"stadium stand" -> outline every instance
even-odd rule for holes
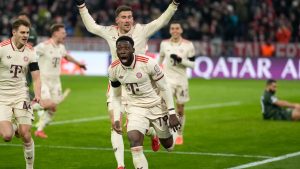
[[[261,52],[252,52],[257,49],[260,50],[260,44],[256,45],[258,43],[270,42],[275,43],[275,56],[298,56],[298,49],[297,45],[288,47],[284,46],[283,51],[292,50],[289,55],[287,51],[281,54],[278,45],[287,45],[290,43],[299,42],[300,38],[300,23],[298,18],[300,17],[300,7],[299,0],[292,0],[290,1],[280,0],[189,0],[180,5],[179,9],[174,18],[184,20],[183,27],[185,31],[183,37],[194,41],[199,54],[213,56],[258,56]],[[0,15],[2,19],[0,21],[0,36],[8,36],[10,23],[19,12],[26,12],[31,14],[31,20],[39,36],[46,36],[50,25],[55,22],[65,24],[68,36],[77,38],[84,37],[93,37],[95,36],[87,32],[78,14],[78,10],[73,1],[63,0],[44,1],[36,0],[26,0],[22,1],[14,0],[2,0],[0,3]],[[167,6],[170,0],[131,0],[129,5],[135,10],[135,20],[143,23],[147,23],[154,18],[157,18]],[[115,0],[111,1],[103,0],[96,1],[92,0],[86,0],[90,12],[97,23],[104,25],[109,25],[114,24],[114,11],[119,4],[126,4],[124,0]],[[168,26],[158,32],[151,38],[154,45],[150,46],[150,50],[158,52],[158,46],[155,40],[159,41],[169,37]],[[91,40],[91,45],[96,45],[95,40]],[[246,52],[241,52],[241,45]],[[91,49],[87,46],[83,46],[84,49]],[[76,39],[72,42],[76,46]],[[245,42],[251,42],[250,46]],[[96,47],[91,50],[99,50]],[[249,49],[253,51],[247,53]]]

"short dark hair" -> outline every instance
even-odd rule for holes
[[[266,85],[271,85],[272,83],[276,83],[277,81],[273,79],[269,79],[266,81]]]
[[[16,30],[22,25],[30,28],[31,26],[31,24],[25,20],[21,19],[16,19],[12,24],[12,29],[15,30]]]
[[[132,46],[133,47],[134,46],[134,42],[132,38],[128,36],[121,36],[117,39],[116,44],[121,41],[128,41]]]
[[[173,20],[170,22],[170,26],[172,24],[178,24],[182,26],[182,21],[178,20]]]
[[[117,18],[120,13],[124,11],[131,11],[132,12],[133,11],[131,7],[126,5],[122,5],[118,7],[115,11],[115,17]]]
[[[19,16],[23,16],[24,15],[28,17],[29,19],[29,14],[27,12],[21,11],[23,12],[19,12],[18,15]]]
[[[62,28],[66,27],[62,24],[53,24],[52,26],[51,24],[50,30],[50,34],[53,35],[53,33],[57,31],[61,28]]]

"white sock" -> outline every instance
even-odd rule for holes
[[[43,109],[44,109],[39,103],[35,102],[34,104],[33,102],[32,109],[35,110],[39,111]],[[39,116],[40,116],[40,115],[39,114]]]
[[[12,120],[12,124],[13,132],[16,132],[18,129],[18,125],[15,119],[13,122]]]
[[[154,128],[152,127],[148,127],[150,128],[146,131],[145,135],[148,136],[152,137],[156,136],[156,132]]]
[[[42,110],[38,110],[37,112],[39,119],[45,112],[45,110],[43,108]]]
[[[143,152],[143,146],[139,146],[137,147],[132,147],[131,150],[132,154],[133,162],[135,169],[148,169],[148,163],[146,158]]]
[[[26,169],[33,169],[34,163],[34,142],[32,138],[30,143],[25,143],[23,144],[24,150],[24,155],[26,163]]]
[[[182,136],[183,134],[183,132],[185,124],[185,115],[181,116],[183,117],[179,117],[179,121],[181,125],[181,127],[178,131],[178,135]]]
[[[114,152],[115,157],[118,165],[118,167],[123,166],[123,167],[125,166],[124,163],[124,147],[123,138],[121,134],[119,134],[114,130],[112,130],[111,135],[111,139],[112,145]]]
[[[38,123],[37,124],[38,129],[36,130],[40,131],[44,131],[43,130],[47,124],[49,124],[52,120],[52,116],[48,111],[44,111],[44,112],[40,118]]]

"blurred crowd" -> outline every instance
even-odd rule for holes
[[[192,40],[213,41],[230,41],[241,42],[245,41],[264,42],[277,42],[282,43],[295,42],[299,42],[300,38],[300,27],[299,23],[300,13],[300,0],[186,0],[180,5],[179,9],[173,18],[177,20],[182,20],[184,25],[184,37]],[[84,37],[93,35],[87,32],[78,13],[78,10],[72,0],[0,0],[0,14],[1,18],[0,25],[0,35],[8,35],[11,22],[19,12],[26,12],[30,14],[32,23],[38,34],[43,36],[48,35],[49,26],[53,23],[64,23],[69,36]],[[121,4],[128,4],[133,8],[135,20],[141,23],[147,23],[156,18],[165,10],[170,2],[169,0],[86,0],[87,7],[98,24],[107,25],[114,24],[114,10]],[[151,37],[156,39],[169,38],[168,28],[166,27]]]

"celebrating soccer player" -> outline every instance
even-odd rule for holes
[[[26,72],[30,71],[33,79],[35,96],[33,99],[34,102],[40,102],[41,86],[39,68],[34,50],[27,42],[29,37],[30,23],[25,20],[18,19],[12,23],[12,38],[4,41],[0,45],[0,135],[3,137],[4,141],[10,141],[15,133],[15,130],[22,139],[24,147],[24,154],[26,162],[26,169],[33,169],[34,161],[34,142],[31,135],[31,129],[33,118],[33,114],[31,106],[26,78]],[[12,122],[13,118],[16,123],[14,126]]]
[[[119,37],[124,35],[132,37],[135,42],[135,52],[141,54],[146,54],[146,48],[149,37],[169,22],[169,21],[176,11],[180,1],[178,0],[173,0],[169,6],[166,10],[160,17],[153,21],[147,24],[134,23],[133,11],[130,7],[126,6],[120,6],[116,9],[115,14],[115,20],[117,25],[108,26],[104,26],[96,24],[94,20],[89,13],[84,0],[76,0],[77,5],[79,9],[80,14],[84,24],[88,31],[99,36],[103,38],[108,42],[110,49],[112,57],[112,61],[117,60],[116,48],[115,43],[118,38]],[[125,167],[124,162],[124,147],[122,135],[117,133],[112,129],[111,137],[112,145],[115,152],[115,157],[117,161],[118,165],[118,169],[122,169]],[[159,143],[155,133],[154,134],[153,129],[149,128],[147,135],[152,136],[152,149],[156,152],[159,148]],[[112,125],[113,124],[114,118],[119,119],[122,117],[113,117],[113,107],[111,104],[111,90],[108,90],[107,99],[108,110],[110,114],[111,120]]]
[[[186,72],[186,68],[191,67],[189,68],[194,68],[195,54],[195,50],[192,42],[187,40],[182,37],[183,30],[180,22],[174,20],[170,25],[169,31],[171,35],[171,38],[163,41],[160,47],[160,57],[159,62],[161,65],[165,59],[167,64],[164,67],[166,74],[167,80],[171,88],[173,94],[176,99],[176,104],[177,109],[176,110],[179,117],[180,123],[182,124],[182,128],[178,130],[178,135],[175,143],[179,145],[183,144],[183,130],[185,122],[184,104],[189,101],[189,97],[188,78]]]
[[[85,65],[77,61],[72,57],[68,54],[63,43],[66,36],[66,32],[65,28],[63,24],[53,24],[50,29],[51,33],[51,38],[43,42],[39,43],[35,48],[39,57],[38,62],[40,66],[42,87],[42,96],[41,96],[43,100],[52,100],[55,104],[59,104],[63,98],[62,92],[62,88],[60,79],[61,67],[61,61],[62,57],[84,69],[86,69]],[[43,130],[48,123],[50,123],[56,110],[50,109],[44,109],[40,112],[41,116],[37,125],[37,130],[35,133],[36,137],[44,138],[48,137]]]
[[[133,47],[134,43],[133,39],[127,36],[122,36],[118,38],[116,43],[118,60],[114,61],[110,66],[109,71],[109,79],[111,83],[113,93],[112,104],[114,107],[114,117],[120,117],[121,93],[121,85],[126,88],[127,97],[126,98],[128,102],[125,108],[128,115],[127,133],[130,144],[133,161],[135,168],[139,168],[148,169],[148,163],[143,151],[143,144],[144,136],[149,126],[152,126],[156,132],[162,145],[169,151],[173,150],[174,144],[172,135],[170,132],[169,127],[175,131],[176,131],[180,128],[180,124],[177,118],[174,106],[172,95],[168,85],[166,85],[164,74],[158,64],[152,58],[145,56],[147,55],[134,54],[135,51]],[[113,127],[116,132],[121,133],[122,129],[118,118],[115,118]],[[153,86],[154,82],[159,89],[161,96],[158,95]],[[167,111],[163,111],[162,106],[166,103]]]

